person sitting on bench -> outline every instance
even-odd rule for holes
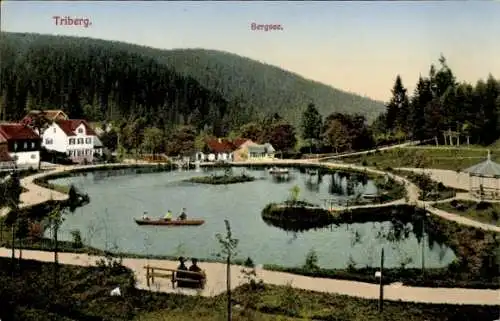
[[[192,258],[192,264],[189,268],[189,271],[199,273],[203,273],[202,269],[197,265],[198,260],[196,258]],[[201,282],[204,278],[204,276],[200,275],[191,274],[190,273],[189,278],[193,280],[200,281],[200,283],[194,283],[193,282],[192,287],[198,288],[201,287]]]
[[[176,272],[176,278],[184,279],[189,278],[189,275],[186,273],[181,272],[184,271],[188,271],[188,269],[185,264],[185,259],[182,257],[180,257],[179,260],[180,263],[178,267],[177,268],[178,272]],[[186,287],[188,284],[182,281],[178,281],[177,284],[178,287]]]

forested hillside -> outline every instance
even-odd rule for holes
[[[165,52],[168,63],[177,71],[184,75],[192,77],[208,88],[219,91],[230,100],[238,100],[247,105],[261,111],[277,112],[293,123],[297,125],[308,103],[313,102],[321,115],[325,117],[334,112],[351,114],[358,113],[365,115],[368,120],[374,120],[384,109],[383,103],[342,91],[320,83],[309,80],[288,71],[227,52],[199,49],[186,49],[184,50],[173,50]]]
[[[314,102],[323,116],[335,111],[366,114],[371,120],[385,108],[381,103],[343,92],[321,84],[313,82],[283,70],[234,55],[217,51],[193,50],[169,51],[116,42],[95,39],[16,33],[2,33],[0,41],[1,74],[0,91],[0,116],[4,119],[17,119],[23,115],[26,109],[39,108],[62,108],[73,117],[85,117],[91,120],[119,120],[144,117],[149,124],[163,129],[170,124],[190,124],[200,129],[207,128],[218,136],[251,121],[259,120],[276,112],[297,124],[308,103]]]
[[[117,120],[142,118],[150,125],[165,128],[168,124],[190,123],[199,128],[206,126],[213,128],[216,132],[221,130],[223,116],[226,112],[228,103],[222,96],[203,87],[194,79],[179,75],[171,69],[147,56],[125,50],[112,42],[66,37],[55,37],[24,34],[7,34],[3,33],[0,46],[1,69],[0,100],[0,116],[6,120],[19,119],[30,109],[39,109],[62,108],[73,118],[84,117],[91,120]]]

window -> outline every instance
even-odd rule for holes
[[[30,158],[32,159],[36,159],[36,154],[31,154]]]
[[[77,144],[83,144],[84,143],[84,139],[82,138],[78,138],[77,140]]]
[[[17,143],[14,143],[14,151],[17,151],[18,147]]]
[[[23,147],[25,149],[29,148],[28,147],[28,143],[26,142],[24,142]]]
[[[70,138],[69,140],[69,144],[72,145],[76,144],[75,143],[75,139],[74,138]]]
[[[78,133],[83,133],[83,128],[79,128],[78,131]]]
[[[34,149],[35,147],[35,142],[32,142],[31,144],[31,148]]]
[[[87,144],[91,144],[92,143],[92,139],[90,138],[85,138],[85,143]]]
[[[51,138],[46,138],[45,140],[45,144],[48,145],[53,144],[53,139]]]
[[[53,131],[53,133],[56,133],[56,128],[54,126]]]

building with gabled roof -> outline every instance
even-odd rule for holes
[[[2,123],[0,126],[0,144],[3,144],[11,158],[19,168],[30,168],[28,167],[38,168],[40,160],[40,152],[41,138],[36,132],[25,124],[17,123]],[[4,158],[8,161],[8,160],[4,154]]]
[[[65,153],[75,162],[79,163],[86,162],[93,162],[96,155],[102,156],[103,152],[103,146],[93,128],[84,119],[62,119],[60,120],[56,120],[45,129],[42,136],[43,139],[42,146],[48,150],[52,150]]]

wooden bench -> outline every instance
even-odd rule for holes
[[[176,282],[178,287],[178,281],[184,283],[197,284],[200,288],[204,288],[206,281],[206,276],[204,272],[196,272],[184,270],[180,270],[167,268],[162,268],[147,265],[143,267],[146,269],[146,274],[147,284],[148,288],[151,284],[154,284],[155,278],[170,278],[172,283],[172,287],[176,289]],[[178,278],[177,276],[178,272],[180,272],[187,276],[193,276],[193,278]],[[196,276],[199,279],[195,279]]]

